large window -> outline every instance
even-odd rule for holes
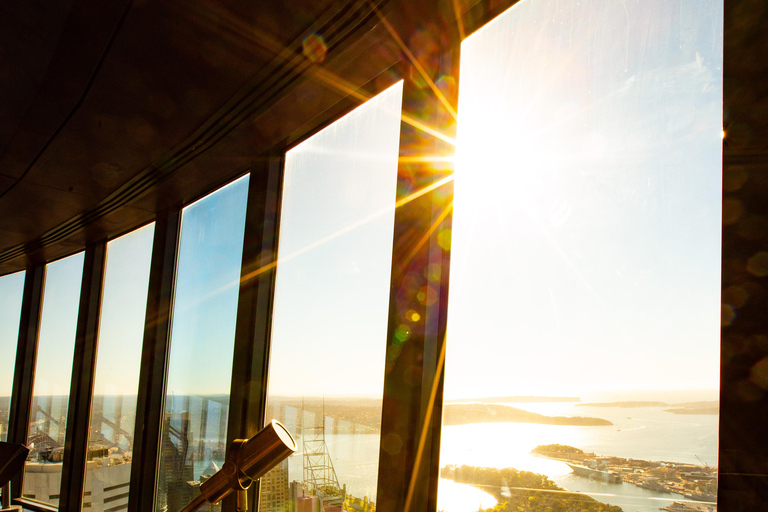
[[[523,0],[462,43],[458,143],[441,464],[443,468],[439,507],[449,512],[477,510],[501,501],[503,511],[545,500],[595,500],[620,506],[626,511],[652,512],[676,502],[696,501],[706,510],[713,508],[716,490],[719,354],[721,111],[722,77],[722,5],[719,1],[559,2],[552,0]],[[583,493],[578,495],[550,493],[554,486]],[[549,483],[516,470],[547,476]]]
[[[722,109],[722,6],[720,0],[521,1],[463,41],[454,200],[440,232],[417,233],[422,244],[433,235],[442,250],[452,245],[444,380],[433,381],[444,394],[442,431],[431,438],[415,424],[428,415],[426,385],[437,356],[431,343],[420,353],[407,326],[392,322],[392,338],[387,340],[387,314],[400,307],[390,283],[446,276],[448,267],[404,268],[402,281],[392,278],[393,231],[400,237],[407,223],[394,227],[403,83],[394,85],[286,153],[270,339],[267,401],[265,418],[281,420],[296,439],[299,451],[260,481],[259,512],[373,511],[384,496],[377,496],[381,430],[385,363],[403,347],[425,357],[407,364],[398,391],[414,438],[424,445],[402,439],[409,463],[423,451],[439,450],[441,469],[437,508],[443,512],[569,510],[652,512],[659,510],[714,512],[717,492]],[[157,467],[131,492],[154,502],[157,512],[178,512],[225,460],[249,178],[245,176],[183,208],[175,263],[158,249],[156,308],[162,330],[170,323],[169,352],[152,360],[147,387],[163,399],[139,403],[137,394],[146,318],[154,226],[148,226],[107,243],[82,501],[84,510],[127,509],[136,411],[158,421],[136,464],[159,448]],[[70,392],[84,257],[81,253],[46,265],[34,370],[21,388],[32,393],[23,497],[59,505],[68,405],[79,421],[85,419],[86,392]],[[6,439],[10,400],[25,272],[0,277],[0,440]],[[401,47],[426,62],[397,65],[400,72],[410,65],[413,105],[453,84],[446,74],[429,87],[426,74],[449,68],[450,51],[427,28],[393,38]],[[432,106],[403,120],[432,133]],[[400,52],[386,37],[404,24],[365,35],[381,41],[382,52]],[[310,73],[329,87],[348,87],[316,65]],[[238,124],[253,110],[241,101],[235,109]],[[410,308],[397,312],[415,323],[425,319]],[[427,154],[403,158],[400,165],[438,157]],[[316,33],[303,46],[326,45]],[[418,482],[431,467],[419,460]],[[482,1],[465,18],[493,5]],[[257,394],[261,380],[243,392]]]
[[[177,512],[197,494],[200,481],[216,472],[224,462],[235,328],[249,176],[244,176],[183,209],[174,298],[168,376],[157,488],[156,507],[158,511]]]
[[[59,498],[68,406],[83,269],[84,252],[47,264],[45,271],[45,282],[36,361],[32,403],[29,425],[28,444],[30,454],[25,466],[25,473],[22,492],[24,497],[57,505]]]
[[[127,505],[130,479],[138,382],[139,376],[154,228],[153,223],[108,243],[98,336],[98,349],[89,434],[83,502],[83,509],[104,510]]]
[[[376,498],[387,319],[402,96],[402,83],[398,83],[293,149],[286,154],[270,365],[267,419],[279,418],[295,436],[300,450],[262,480],[259,511],[303,510],[307,507],[342,507],[346,510],[369,510]]]
[[[25,271],[0,277],[0,441],[6,441],[10,410],[10,399],[12,390],[20,321],[21,307],[24,285]]]

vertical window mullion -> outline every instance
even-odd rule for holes
[[[426,123],[449,138],[455,137],[455,124],[441,101],[433,94],[427,93],[410,78],[405,81],[397,201],[395,220],[383,404],[377,509],[382,512],[404,512],[435,510],[439,467],[439,446],[442,411],[442,386],[449,266],[451,213],[453,194],[452,165],[429,161],[429,155],[451,157],[455,149],[447,142],[436,138],[407,122],[408,118],[423,118],[423,112],[436,112]],[[458,48],[442,47],[446,49],[441,56],[440,71],[429,78],[435,81],[441,74],[449,77],[457,70]],[[397,338],[405,329],[410,333],[405,344]],[[425,156],[423,163],[413,156]],[[447,97],[448,101],[455,103],[455,98]]]
[[[42,305],[42,298],[45,270],[45,265],[41,264],[27,268],[25,278],[18,343],[11,401],[8,437],[8,441],[26,445],[29,426],[37,350],[37,345]],[[12,496],[15,500],[20,497],[22,489],[23,472],[12,479]]]
[[[180,225],[180,210],[161,213],[156,220],[155,237],[152,251],[147,308],[136,411],[129,505],[129,512],[153,510],[155,499],[155,487],[158,468],[158,453],[160,442],[163,413],[169,345],[173,290]]]
[[[80,510],[82,499],[94,374],[97,339],[105,259],[105,242],[86,248],[80,299],[71,386],[70,390],[64,460],[60,494],[59,509],[69,511]]]
[[[227,448],[236,439],[250,438],[264,426],[265,418],[270,332],[274,299],[275,269],[274,262],[277,254],[280,196],[284,159],[281,155],[262,160],[251,169],[247,207],[234,353],[227,439]],[[249,488],[248,496],[249,506],[258,511],[259,481]],[[224,500],[222,511],[235,511],[235,498],[234,494]]]

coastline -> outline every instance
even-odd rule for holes
[[[705,503],[717,503],[717,467],[662,461],[651,461],[610,456],[599,456],[593,453],[587,453],[576,448],[561,445],[537,446],[531,453],[535,456],[565,462],[578,476],[602,481],[609,484],[628,483],[644,489],[667,494],[678,494],[688,499]]]

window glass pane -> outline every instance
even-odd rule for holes
[[[25,469],[22,496],[57,505],[59,497],[68,405],[83,268],[84,252],[68,257],[46,265],[42,308],[39,333],[28,441],[30,453]]]
[[[286,156],[271,351],[267,419],[278,418],[296,437],[299,451],[262,479],[260,512],[299,510],[309,506],[340,507],[346,500],[345,511],[376,501],[382,394],[383,385],[402,93],[400,82],[288,152]]]
[[[154,225],[151,224],[108,243],[98,336],[98,348],[91,415],[83,501],[84,509],[103,510],[127,505],[129,488],[137,393],[143,339]]]
[[[507,511],[537,500],[582,500],[586,497],[523,490],[547,486],[538,478],[471,468],[512,468],[546,475],[554,484],[633,511],[651,512],[677,501],[700,501],[710,511],[716,494],[719,365],[722,82],[722,4],[716,0],[581,1],[523,0],[463,42],[462,50],[453,241],[441,462],[443,478],[437,507],[449,512],[491,507],[497,498]]]
[[[236,317],[248,186],[249,179],[246,175],[183,209],[176,276],[165,413],[161,445],[156,508],[162,511],[176,512],[199,494],[199,482],[215,472],[223,463],[226,450],[226,433]]]
[[[20,317],[24,283],[25,271],[0,277],[0,441],[6,441],[10,409],[10,398],[12,390],[19,330]]]

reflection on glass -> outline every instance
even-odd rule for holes
[[[98,336],[98,349],[89,435],[83,502],[83,508],[98,511],[113,509],[117,510],[127,507],[130,477],[137,393],[144,328],[154,228],[151,224],[108,243]]]
[[[0,277],[0,441],[6,441],[10,409],[10,398],[12,390],[18,338],[25,272],[21,271],[16,273]]]
[[[249,176],[244,176],[183,209],[175,288],[165,413],[161,443],[156,510],[176,512],[199,494],[199,483],[217,471],[224,462],[235,327]]]
[[[261,480],[260,512],[302,510],[306,507],[340,507],[372,510],[377,485],[381,399],[383,384],[387,321],[402,94],[402,82],[384,92],[286,153],[271,351],[267,419],[279,418],[296,438],[299,451]]]
[[[687,500],[704,502],[702,510],[713,509],[716,489],[719,353],[721,103],[722,83],[722,6],[719,1],[588,1],[523,0],[463,42],[462,52],[453,243],[441,463],[448,485],[441,485],[438,508],[448,512],[473,511],[502,502],[499,511],[523,509],[548,494],[533,490],[553,485],[582,492],[582,496],[562,495],[567,511],[587,495],[630,511],[649,512]],[[514,469],[546,475],[552,484]],[[513,468],[501,474],[476,468]]]
[[[57,506],[59,497],[68,405],[83,268],[84,252],[47,264],[45,272],[45,281],[39,333],[28,441],[30,452],[25,468],[22,493],[25,497]]]

